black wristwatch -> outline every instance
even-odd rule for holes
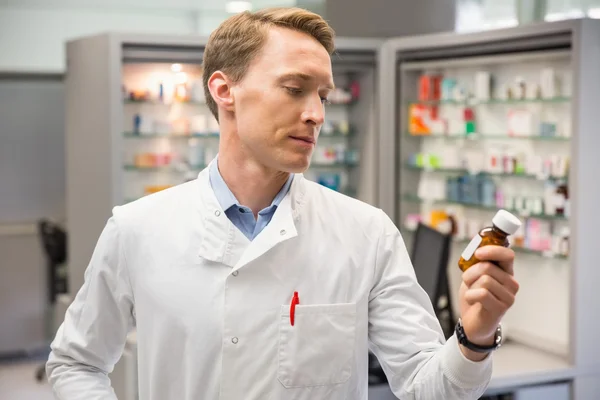
[[[494,344],[490,346],[481,346],[473,343],[469,341],[464,331],[461,319],[459,318],[455,328],[455,332],[458,342],[466,348],[476,352],[483,353],[488,353],[493,351],[497,349],[501,346],[502,338],[502,330],[500,324],[496,330]]]

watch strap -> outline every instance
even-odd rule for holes
[[[502,335],[501,324],[497,327],[495,335],[494,344],[490,346],[483,346],[470,342],[466,335],[460,317],[455,328],[455,332],[458,342],[462,345],[470,350],[481,353],[487,353],[491,352],[495,350],[501,346],[502,339]]]

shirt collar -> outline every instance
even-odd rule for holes
[[[209,174],[210,184],[221,207],[225,211],[234,206],[240,206],[239,202],[228,187],[218,169],[218,155],[210,165]],[[280,206],[279,205],[290,189],[294,175],[295,174],[290,174],[289,178],[273,200],[269,208]]]

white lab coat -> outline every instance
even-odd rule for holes
[[[115,398],[107,376],[121,355],[128,331],[137,328],[139,399],[144,400],[365,400],[368,392],[368,348],[372,349],[384,367],[395,395],[402,399],[476,399],[483,393],[491,375],[491,357],[477,364],[464,358],[454,337],[445,344],[427,294],[418,286],[403,240],[391,220],[380,210],[317,185],[297,174],[290,189],[269,224],[251,243],[228,219],[211,189],[207,169],[201,172],[198,179],[115,209],[98,242],[85,275],[85,283],[71,305],[53,343],[46,371],[59,400],[106,400]],[[296,307],[294,327],[290,321],[290,303],[295,290],[301,303]]]

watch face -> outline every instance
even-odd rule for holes
[[[503,337],[502,333],[502,329],[501,325],[499,325],[496,331],[495,342],[496,342],[496,346],[499,347],[502,345]]]

